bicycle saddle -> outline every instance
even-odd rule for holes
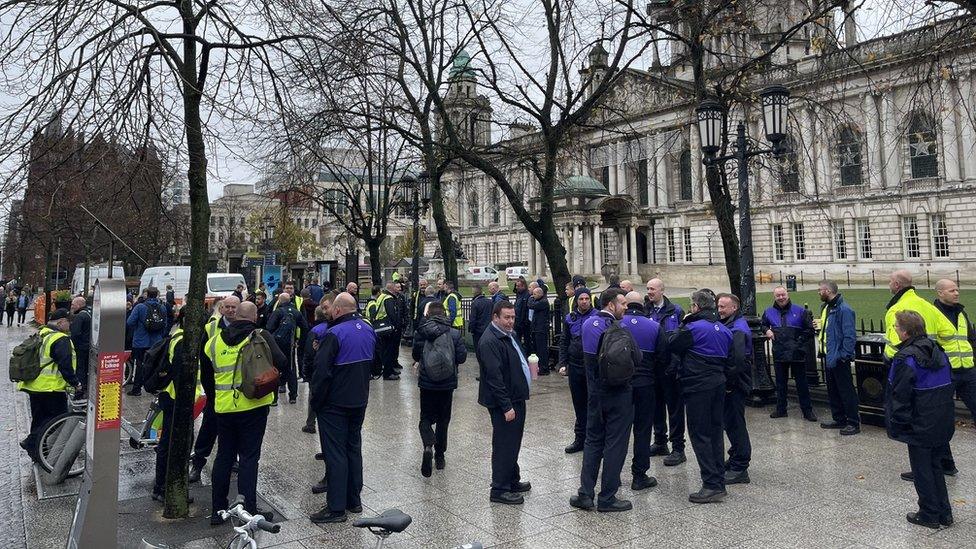
[[[378,528],[395,533],[399,533],[406,529],[412,522],[412,517],[397,509],[389,509],[375,517],[359,519],[353,522],[353,526],[360,528]]]

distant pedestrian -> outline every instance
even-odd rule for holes
[[[658,366],[655,388],[654,439],[650,452],[652,456],[664,455],[663,464],[667,466],[676,466],[686,461],[685,451],[685,407],[682,398],[680,385],[676,377],[678,369],[676,364],[677,358],[673,357],[666,363]],[[669,337],[675,333],[685,315],[683,309],[666,297],[664,282],[660,279],[654,278],[647,282],[647,295],[645,299],[645,311],[649,317],[657,321]],[[669,454],[668,446],[669,441],[672,446]]]
[[[775,411],[770,414],[771,418],[787,417],[787,397],[788,381],[791,375],[794,379],[799,403],[804,419],[813,422],[818,420],[813,410],[807,380],[806,367],[808,347],[814,336],[811,311],[791,302],[786,288],[779,286],[773,289],[774,302],[763,314],[761,321],[765,334],[772,342],[777,402]]]
[[[7,327],[11,327],[13,323],[14,319],[14,315],[17,307],[17,297],[11,290],[6,296],[4,303],[4,307],[7,317]]]
[[[886,426],[889,437],[907,444],[913,479],[918,497],[918,511],[906,514],[908,522],[933,529],[952,525],[953,517],[947,491],[942,461],[954,432],[954,401],[949,360],[939,346],[926,336],[925,320],[916,311],[902,310],[895,314],[895,332],[900,340],[896,353],[892,359],[886,386],[885,410]]]
[[[297,363],[295,353],[297,339],[296,334],[299,330],[308,331],[309,327],[304,317],[295,307],[288,292],[282,292],[278,297],[277,306],[267,323],[267,331],[273,336],[278,347],[287,358],[285,368],[281,372],[281,386],[278,393],[284,393],[286,388],[289,394],[289,402],[292,404],[296,403],[298,394],[297,369]]]
[[[421,468],[422,475],[429,478],[432,473],[432,458],[438,470],[444,469],[449,425],[452,413],[453,394],[458,384],[458,366],[466,361],[467,352],[461,333],[449,324],[442,304],[434,301],[428,308],[426,320],[419,327],[414,337],[423,338],[424,348],[417,373],[420,392],[420,417],[419,430],[424,447]]]
[[[481,285],[473,285],[473,296],[470,305],[468,321],[468,329],[472,335],[474,348],[477,348],[480,339],[490,323],[492,316],[493,304],[491,300],[483,294]]]
[[[17,322],[18,326],[24,325],[25,321],[26,312],[31,303],[31,297],[26,291],[22,291],[17,297]]]
[[[564,316],[564,324],[560,340],[559,358],[560,362],[560,373],[568,376],[570,392],[575,415],[574,432],[574,441],[569,445],[565,447],[565,453],[570,454],[579,452],[583,450],[586,433],[588,392],[582,340],[582,329],[584,322],[596,313],[592,305],[590,289],[582,288],[577,293],[575,300],[576,305],[575,310]]]
[[[516,280],[515,287],[515,293],[514,304],[516,317],[515,324],[515,332],[523,349],[527,354],[531,354],[533,346],[532,341],[531,327],[529,322],[528,311],[528,301],[531,296],[526,280],[521,276]]]
[[[858,398],[853,379],[851,368],[855,355],[856,336],[855,319],[855,312],[847,305],[834,282],[829,280],[824,280],[819,283],[819,294],[823,305],[821,310],[818,341],[818,355],[825,359],[825,376],[832,417],[832,421],[820,423],[823,429],[839,429],[841,435],[854,435],[860,432],[860,421],[858,407]]]
[[[92,324],[91,312],[84,297],[76,297],[71,301],[70,308],[71,313],[70,328],[71,339],[76,353],[76,374],[84,389],[88,387],[89,358],[91,346]]]
[[[733,294],[719,294],[717,301],[718,311],[722,321],[731,331],[733,336],[732,353],[726,373],[726,389],[724,409],[724,427],[730,443],[725,469],[725,485],[749,483],[748,467],[751,461],[752,448],[745,417],[745,403],[752,389],[753,345],[752,332],[747,322],[740,312],[740,300]]]
[[[316,305],[320,303],[326,293],[322,286],[319,285],[319,280],[314,277],[306,287],[305,290],[308,290],[311,299]]]
[[[165,306],[159,300],[159,290],[154,287],[148,287],[145,293],[147,300],[134,306],[128,317],[126,325],[134,330],[132,347],[133,366],[136,370],[132,387],[127,395],[138,396],[142,394],[142,383],[146,374],[143,362],[145,352],[164,337],[169,327]]]
[[[488,409],[492,427],[491,451],[491,486],[489,496],[490,501],[505,504],[522,504],[524,499],[521,493],[531,490],[531,483],[521,481],[520,469],[518,463],[526,418],[526,402],[529,398],[531,376],[526,356],[514,336],[515,310],[511,303],[504,301],[497,304],[493,310],[492,323],[486,331],[476,350],[480,373],[478,403]]]
[[[549,375],[550,371],[549,362],[549,340],[551,325],[551,306],[544,285],[532,290],[532,294],[527,303],[531,335],[533,343],[533,352],[539,357],[539,375]]]

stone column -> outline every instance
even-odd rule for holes
[[[618,243],[617,252],[618,256],[617,258],[618,272],[622,277],[626,270],[628,261],[627,258],[627,237],[626,228],[620,227],[616,230]]]
[[[592,238],[591,227],[587,224],[584,223],[581,227],[582,233],[582,262],[581,273],[587,273],[591,272],[593,261]]]
[[[536,242],[535,238],[530,236],[529,241],[528,267],[530,275],[534,276],[534,275],[538,274],[538,269],[536,249]]]
[[[820,183],[819,191],[822,193],[833,188],[835,184],[831,161],[832,156],[831,145],[833,141],[836,128],[829,126],[823,119],[831,115],[821,108],[816,111],[811,111],[812,123],[814,130],[814,141],[816,148],[815,164],[818,175],[817,179]],[[802,154],[799,161],[803,163]],[[820,117],[823,113],[824,118]]]
[[[900,187],[902,177],[901,154],[902,148],[900,127],[894,101],[894,90],[890,89],[885,91],[881,98],[881,123],[882,127],[881,140],[882,165],[884,177],[884,184],[885,188]]]
[[[595,273],[601,273],[604,262],[602,243],[602,229],[599,221],[592,226],[594,247],[594,257],[595,261],[594,268]]]
[[[655,155],[656,159],[655,163],[657,175],[656,198],[655,205],[659,207],[663,207],[668,205],[670,189],[667,158],[667,151],[665,146],[666,140],[662,134],[655,134]]]
[[[617,150],[616,143],[608,144],[608,155],[609,167],[608,171],[609,177],[609,192],[611,196],[618,194],[618,186],[616,166],[617,162]]]
[[[615,144],[615,148],[617,161],[615,167],[617,174],[616,180],[617,182],[617,194],[629,194],[628,189],[626,173],[624,162],[626,158],[626,142],[621,141]]]
[[[804,150],[809,150],[814,147],[814,134],[812,126],[811,111],[802,108],[798,113],[798,118],[800,126],[800,150],[797,151],[797,158],[800,165],[800,192],[807,196],[815,196],[817,188],[815,178],[816,166],[806,166]],[[782,188],[782,183],[777,176],[775,184],[777,192],[781,192]],[[824,191],[828,189],[822,182],[819,190]]]
[[[879,129],[880,113],[875,96],[867,92],[862,99],[863,110],[864,114],[863,124],[865,135],[864,149],[862,149],[862,163],[866,163],[867,167],[866,174],[869,187],[875,189],[883,187],[882,173],[883,155]]]
[[[944,176],[945,181],[959,181],[961,178],[959,146],[959,140],[957,128],[955,106],[956,102],[951,79],[943,79],[940,84],[940,89],[943,109],[939,118],[941,129],[941,139],[945,171]]]
[[[697,126],[693,124],[690,127],[689,138],[692,190],[692,197],[695,204],[700,204],[703,200],[703,190],[702,186],[704,177],[702,159],[700,137]],[[650,253],[648,257],[650,260]]]
[[[975,73],[971,72],[961,76],[958,82],[961,99],[959,113],[961,118],[962,154],[964,169],[964,177],[967,181],[976,179],[976,117],[976,98],[974,94],[973,78]]]
[[[576,274],[582,270],[581,267],[580,262],[582,251],[581,226],[575,223],[572,227],[572,237],[570,245],[570,248],[572,256],[572,274]]]
[[[636,274],[638,270],[637,243],[636,232],[636,225],[632,223],[629,228],[629,243],[630,259],[629,263],[630,267],[629,273]]]

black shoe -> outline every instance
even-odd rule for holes
[[[297,398],[290,398],[289,400],[289,404],[296,404],[297,402]]]
[[[578,453],[584,449],[584,442],[581,440],[575,440],[573,443],[565,447],[564,451],[568,454]]]
[[[263,515],[264,519],[270,522],[274,521],[274,512],[269,510],[263,510],[256,508],[252,511],[248,511],[253,515]]]
[[[846,436],[855,435],[861,432],[859,426],[850,425],[845,427],[840,430],[840,434]]]
[[[282,394],[286,393],[287,389],[285,386],[280,386],[277,393]]]
[[[612,503],[599,505],[597,508],[597,512],[620,512],[632,510],[633,506],[629,500],[615,499]]]
[[[312,434],[316,434],[316,427],[314,426],[306,425],[302,427],[301,431],[305,433]]]
[[[359,514],[363,513],[363,507],[360,505],[355,505],[357,506],[347,507],[346,511],[350,513]]]
[[[422,459],[421,472],[424,477],[430,477],[432,473],[432,462],[433,452],[432,447],[426,445],[423,451]]]
[[[904,472],[900,474],[900,478],[905,481],[912,482],[914,481],[914,473],[910,471],[906,472]]]
[[[950,513],[949,515],[945,515],[939,518],[939,524],[945,527],[947,527],[951,526],[954,522],[953,516]]]
[[[641,474],[639,475],[635,475],[632,482],[631,489],[635,491],[638,491],[657,486],[658,483],[655,477],[649,476],[645,474]]]
[[[313,494],[319,494],[324,493],[328,491],[328,485],[327,478],[325,475],[321,480],[312,487],[311,490]]]
[[[944,468],[943,471],[944,475],[953,477],[957,475],[959,471],[958,470],[954,465],[953,467],[949,468]]]
[[[832,420],[830,421],[820,423],[821,428],[826,429],[841,429],[845,427],[845,425],[841,423]]]
[[[575,495],[570,498],[570,502],[569,502],[572,507],[584,510],[593,510],[595,507],[593,499],[591,497],[583,495]]]
[[[438,470],[444,470],[446,463],[445,456],[442,454],[435,454],[434,458],[435,462],[435,468]]]
[[[225,523],[227,519],[222,518],[221,516],[215,513],[211,515],[210,520],[210,526],[219,526]]]
[[[650,446],[650,456],[667,456],[669,453],[667,444],[661,444],[655,443]]]
[[[675,466],[688,461],[683,451],[674,451],[663,459],[663,464],[666,466]]]
[[[24,450],[30,452],[29,447],[29,442],[27,438],[25,438],[19,442],[20,447]]]
[[[907,514],[906,517],[907,521],[914,524],[936,530],[940,528],[940,522],[934,522],[926,521],[920,518],[917,513],[913,512]]]
[[[328,523],[335,523],[344,522],[348,519],[345,511],[331,512],[326,506],[323,509],[309,516],[310,521],[317,524]]]
[[[202,466],[192,465],[189,472],[188,477],[188,482],[191,483],[199,482],[200,480],[202,470]]]
[[[785,411],[773,411],[775,412],[771,413],[769,417],[774,419],[788,417],[788,413]]]
[[[384,381],[385,380],[388,380],[395,381],[400,379],[400,376],[395,374],[393,375],[387,376],[383,376]]]
[[[803,416],[806,421],[813,422],[817,422],[818,420],[817,416],[816,416],[812,411],[808,413],[804,413]]]
[[[520,481],[515,483],[514,482],[511,492],[516,493],[522,493],[530,491],[532,487],[530,482],[526,481]]]
[[[524,497],[518,494],[511,492],[506,492],[499,494],[490,494],[490,502],[499,503],[510,505],[520,505],[524,503]]]
[[[746,484],[750,483],[750,479],[747,470],[737,471],[729,470],[725,472],[724,479],[725,485],[736,484]]]
[[[700,504],[716,503],[722,501],[728,493],[724,490],[718,490],[703,488],[695,493],[690,494],[688,500],[693,503]]]

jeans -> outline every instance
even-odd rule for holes
[[[219,445],[213,469],[212,482],[212,512],[227,509],[231,472],[235,457],[239,462],[237,477],[238,492],[244,499],[244,508],[253,514],[256,510],[258,465],[269,412],[269,406],[262,406],[248,411],[216,414]]]
[[[422,440],[425,447],[433,446],[437,455],[443,455],[446,451],[447,445],[448,429],[452,412],[453,390],[433,390],[420,388],[420,416],[419,429]]]
[[[141,392],[143,387],[143,383],[146,373],[144,363],[144,356],[148,348],[133,348],[131,353],[134,372],[132,388],[132,391]]]

